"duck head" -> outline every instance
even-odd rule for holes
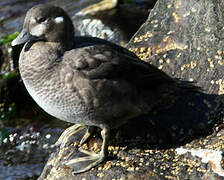
[[[72,22],[70,18],[64,10],[59,7],[58,7],[51,5],[41,4],[43,5],[38,5],[31,8],[27,13],[24,22],[23,28],[21,32],[17,38],[12,41],[12,46],[23,44],[30,41],[41,41],[62,43],[61,44],[65,49],[69,49],[72,48],[74,41],[74,28]]]

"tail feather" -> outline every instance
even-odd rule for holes
[[[176,78],[175,79],[175,84],[176,84],[178,88],[180,88],[184,90],[193,91],[200,92],[204,90],[200,87],[196,85],[195,86],[196,82],[194,81],[186,81]]]

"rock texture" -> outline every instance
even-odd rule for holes
[[[208,1],[200,0],[191,0],[187,1],[181,0],[158,0],[148,19],[142,26],[132,39],[127,46],[130,50],[136,53],[141,59],[153,64],[173,77],[180,78],[190,81],[195,81],[204,91],[197,93],[191,93],[177,92],[165,102],[159,106],[153,111],[151,116],[141,117],[134,119],[114,133],[109,150],[109,156],[106,162],[88,172],[82,174],[74,175],[71,169],[63,165],[64,160],[68,158],[73,158],[80,155],[78,151],[78,143],[83,132],[78,133],[63,150],[59,148],[56,152],[51,155],[39,180],[46,179],[115,179],[223,179],[224,173],[223,167],[224,135],[223,129],[217,134],[213,133],[213,128],[224,121],[224,100],[223,96],[224,90],[224,51],[223,47],[224,27],[224,2],[220,0],[212,0]],[[88,143],[89,149],[97,151],[101,141],[97,135]]]
[[[137,54],[140,58],[156,65],[156,66],[174,77],[182,78],[186,80],[195,81],[207,92],[213,94],[224,94],[224,82],[223,78],[224,58],[223,44],[224,30],[224,21],[223,23],[224,14],[223,9],[224,5],[223,1],[219,1],[212,0],[208,1],[196,0],[185,1],[179,0],[169,0],[171,1],[160,0],[150,14],[148,19],[132,39],[127,47]]]
[[[148,11],[139,7],[133,5],[123,4],[118,5],[114,0],[105,0],[84,9],[75,14],[72,18],[75,28],[75,35],[84,35],[97,37],[108,40],[112,42],[117,44],[122,45],[126,44],[134,34],[145,21],[148,15]]]

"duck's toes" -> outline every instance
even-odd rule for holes
[[[74,174],[85,172],[96,166],[102,162],[105,158],[105,154],[101,152],[98,154],[86,151],[82,149],[79,149],[79,151],[87,155],[88,156],[81,157],[67,161],[65,164],[66,165],[70,167],[74,170],[73,173],[76,173]],[[80,167],[81,164],[79,163],[83,163],[84,165],[85,166],[80,168]],[[78,169],[80,170],[75,170]]]
[[[80,146],[83,145],[83,144],[88,142],[92,136],[94,131],[94,127],[90,126],[89,125],[85,134],[81,140],[80,142]]]
[[[58,140],[55,144],[56,146],[60,146],[60,148],[66,147],[65,146],[67,142],[68,142],[70,137],[74,134],[80,131],[86,127],[85,125],[80,124],[76,124],[66,129],[62,134]]]

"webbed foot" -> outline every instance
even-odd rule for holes
[[[89,164],[83,168],[82,168],[78,170],[74,170],[73,173],[76,173],[74,174],[85,172],[96,166],[102,162],[103,162],[105,158],[105,154],[100,152],[99,154],[93,153],[94,152],[89,152],[80,148],[79,151],[87,155],[87,156],[82,157],[70,160],[66,162],[65,161],[65,165],[66,165],[74,169],[77,163],[83,162],[87,162],[90,161],[90,164]]]
[[[105,160],[107,154],[108,148],[107,150],[108,145],[109,135],[109,129],[105,128],[101,131],[101,135],[103,139],[103,142],[100,153],[98,154],[84,150],[80,148],[79,149],[80,152],[85,154],[88,156],[81,157],[74,159],[69,160],[65,162],[65,166],[66,165],[74,169],[76,169],[75,167],[79,166],[76,164],[84,162],[85,166],[82,168],[78,170],[75,170],[73,171],[75,174],[85,172],[98,165]],[[87,162],[89,161],[90,163]],[[85,141],[85,138],[84,139]]]

